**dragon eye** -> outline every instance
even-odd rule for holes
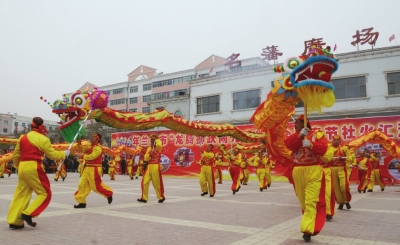
[[[85,104],[86,100],[84,96],[82,94],[78,93],[75,93],[71,95],[71,100],[70,98],[71,103],[79,108],[83,108]]]
[[[302,63],[302,60],[298,57],[291,57],[287,59],[284,63],[284,68],[285,72],[290,72],[297,67]]]

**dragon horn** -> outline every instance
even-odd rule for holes
[[[284,72],[284,68],[281,64],[281,66],[273,66],[273,68],[274,72],[278,72],[279,73]]]

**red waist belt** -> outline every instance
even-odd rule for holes
[[[102,165],[100,164],[88,163],[90,164],[86,163],[85,166],[88,167],[102,167]],[[109,167],[112,168],[114,167]]]

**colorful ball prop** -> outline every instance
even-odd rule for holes
[[[102,109],[106,108],[108,103],[109,97],[106,91],[100,90],[96,90],[90,94],[90,105],[92,109]]]

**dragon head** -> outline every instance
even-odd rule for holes
[[[321,113],[321,107],[328,107],[332,106],[335,100],[333,92],[333,85],[329,83],[332,75],[338,68],[338,64],[332,53],[330,52],[330,48],[328,45],[325,49],[319,48],[314,45],[310,48],[308,53],[286,59],[283,65],[274,67],[273,68],[275,72],[282,72],[284,76],[280,79],[278,86],[273,86],[277,89],[281,88],[281,91],[275,91],[279,94],[290,92],[294,101],[302,100],[309,110],[317,110]]]
[[[61,132],[64,139],[68,142],[72,142],[75,135],[79,130],[81,123],[88,115],[91,109],[98,109],[106,107],[108,102],[108,96],[106,92],[101,90],[97,90],[97,88],[93,88],[95,89],[89,92],[86,88],[83,92],[79,90],[69,96],[63,95],[63,100],[56,100],[52,105],[52,112],[58,115],[61,119],[59,123]],[[83,127],[79,133],[78,137],[85,135],[85,130]]]

